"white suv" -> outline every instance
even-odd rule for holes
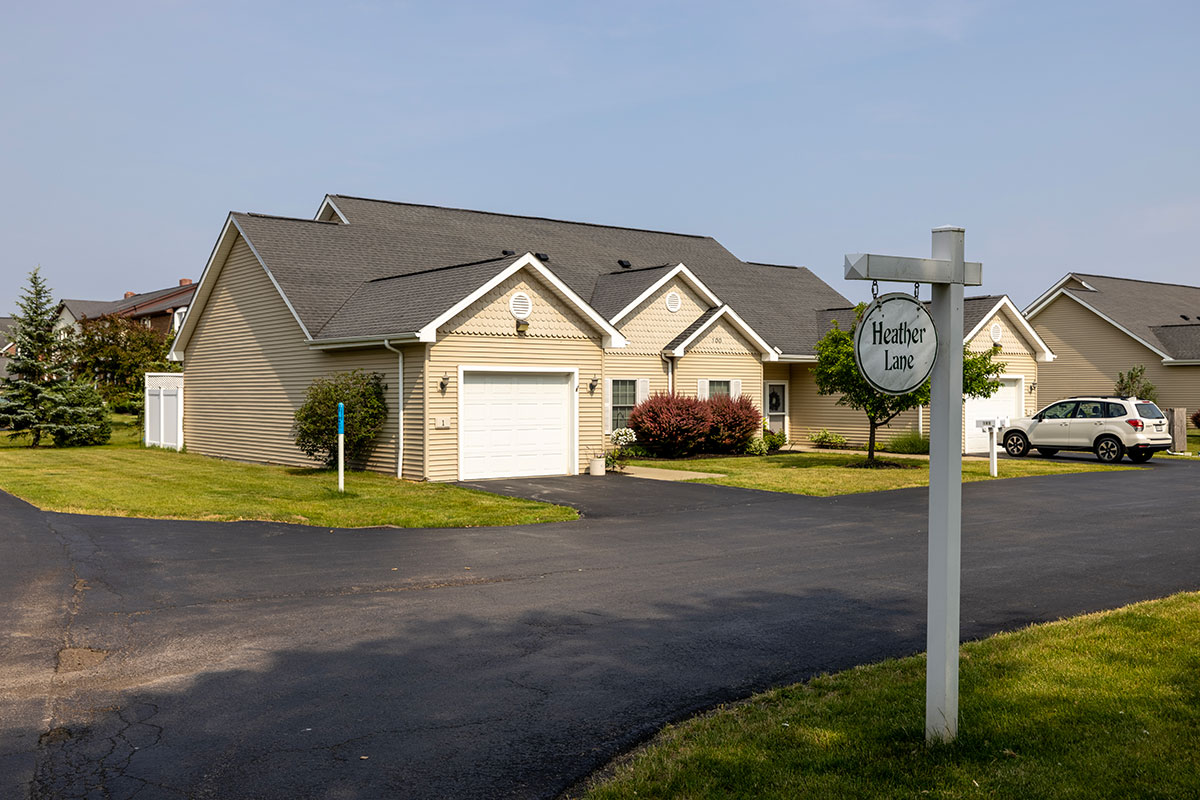
[[[1071,397],[1051,404],[1032,416],[1015,420],[1005,429],[1001,440],[1006,451],[1012,457],[1026,456],[1032,446],[1044,456],[1052,456],[1060,450],[1093,451],[1099,460],[1106,463],[1117,463],[1125,454],[1135,463],[1146,463],[1156,452],[1168,450],[1172,443],[1164,415],[1154,403],[1133,397],[1109,396]]]

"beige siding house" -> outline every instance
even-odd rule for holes
[[[632,406],[655,393],[746,395],[760,408],[775,401],[765,420],[775,428],[789,428],[790,360],[811,361],[816,310],[847,301],[806,269],[741,262],[711,238],[379,201],[330,195],[312,220],[231,213],[214,249],[171,355],[185,366],[185,445],[193,452],[248,461],[312,465],[292,443],[292,418],[312,380],[351,368],[379,372],[388,386],[389,419],[364,466],[407,479],[441,481],[579,473],[605,450],[608,432],[623,425]]]
[[[963,451],[968,453],[987,452],[987,437],[976,425],[977,420],[998,417],[1017,418],[1039,409],[1040,374],[1055,358],[1055,353],[1027,322],[1007,296],[985,296],[964,299],[964,344],[973,352],[995,350],[995,360],[1005,363],[998,392],[987,398],[965,398],[963,408]],[[792,365],[791,384],[796,387],[792,401],[792,418],[802,422],[794,438],[803,441],[816,430],[824,429],[844,435],[850,443],[864,443],[869,435],[869,424],[864,413],[836,404],[839,397],[818,394],[812,365]],[[900,414],[878,434],[883,441],[904,431],[924,431],[927,408]],[[821,315],[824,331],[836,321],[843,330],[851,330],[854,324],[854,309],[828,310]]]
[[[1038,389],[1043,405],[1072,395],[1113,393],[1118,374],[1140,365],[1145,367],[1146,379],[1155,385],[1160,407],[1188,408],[1189,414],[1200,407],[1200,287],[1157,283],[1072,272],[1061,279],[1024,311],[1028,321],[1058,356],[1053,364],[1042,367]]]

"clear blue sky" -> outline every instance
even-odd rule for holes
[[[312,217],[325,192],[712,235],[743,259],[808,266],[850,299],[866,297],[868,286],[843,280],[842,255],[858,251],[921,256],[929,253],[931,228],[945,223],[967,227],[967,258],[984,262],[984,293],[1008,293],[1022,307],[1068,270],[1200,284],[1200,4],[1193,2],[604,2],[457,3],[453,2],[7,2],[0,31],[0,215],[4,240],[0,314],[11,313],[28,271],[38,264],[58,297],[110,299],[199,277],[228,210]]]

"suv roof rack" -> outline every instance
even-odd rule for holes
[[[1093,395],[1074,396],[1063,399],[1068,400],[1091,399],[1117,399],[1128,400],[1135,399],[1135,396],[1123,395],[1103,395],[1095,394]]]

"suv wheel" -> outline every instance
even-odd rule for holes
[[[1095,442],[1094,449],[1096,455],[1099,460],[1104,463],[1116,463],[1122,458],[1125,452],[1125,448],[1122,442],[1114,436],[1103,436]]]
[[[1021,457],[1027,454],[1029,449],[1029,444],[1028,440],[1024,434],[1017,431],[1012,431],[1005,436],[1004,441],[1004,449],[1011,457]]]

